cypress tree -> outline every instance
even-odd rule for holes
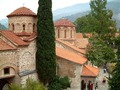
[[[39,79],[45,84],[49,83],[53,78],[54,76],[55,78],[56,72],[56,63],[55,59],[56,61],[55,50],[55,35],[53,22],[52,13],[52,1],[50,0],[39,0],[38,4],[39,4],[37,16],[38,17],[37,26],[37,43],[36,41],[37,46],[36,59],[36,67]]]

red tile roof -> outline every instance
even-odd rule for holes
[[[18,36],[29,36],[33,33],[21,32],[19,33],[14,33]]]
[[[88,38],[79,38],[81,39],[76,39],[75,43],[75,47],[76,46],[79,48],[83,49],[87,48],[87,46],[89,43]]]
[[[93,35],[89,33],[76,33],[76,38],[85,38],[83,37],[88,38],[89,38]]]
[[[75,63],[80,64],[80,65],[85,63],[87,60],[85,57],[79,55],[64,49],[56,47],[56,54],[57,56],[65,59]]]
[[[24,42],[22,39],[15,35],[12,31],[9,31],[5,30],[7,31],[4,30],[2,31],[0,31],[1,34],[9,40],[15,45],[17,46],[21,46],[28,45],[28,43]]]
[[[72,22],[67,19],[62,18],[62,19],[59,20],[54,22],[54,26],[64,26],[75,27],[75,26]]]
[[[78,48],[74,46],[67,42],[65,42],[59,39],[57,39],[55,40],[61,43],[74,50],[80,53],[85,54],[86,54],[86,51]]]
[[[9,45],[4,41],[1,39],[0,40],[0,51],[7,50],[14,50],[17,49]]]
[[[32,16],[36,17],[37,15],[32,11],[28,8],[25,7],[21,7],[17,9],[8,15],[7,16],[7,17],[18,16]]]
[[[99,72],[98,68],[87,65],[83,65],[82,72],[81,76],[92,77],[97,77]]]

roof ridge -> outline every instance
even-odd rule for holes
[[[68,50],[62,48],[56,47],[56,55],[60,57],[64,57],[64,59],[66,59],[72,62],[80,64],[84,64],[87,60],[86,58],[82,56],[72,52]],[[62,52],[62,53],[61,54],[61,52]],[[64,53],[64,54],[63,55],[63,53]],[[69,56],[69,57],[68,58],[68,56]],[[76,59],[75,60],[75,58],[76,58]]]
[[[13,43],[14,45],[16,45],[16,46],[21,46],[23,44],[23,45],[28,45],[28,43],[24,42],[21,38],[14,34],[13,32],[10,31],[2,31],[0,32],[6,39],[9,40],[11,43]],[[17,43],[15,40],[16,38],[12,38],[10,39],[10,36],[8,36],[9,34],[12,34],[14,36],[17,37],[18,40],[20,40],[22,42],[22,44]],[[5,34],[7,32],[7,34]],[[8,33],[9,33],[9,34]],[[6,36],[7,35],[7,36]],[[12,39],[12,40],[11,40]]]
[[[65,42],[59,39],[56,39],[57,41],[65,45],[66,45],[72,49],[74,49],[74,50],[79,52],[83,54],[85,54],[84,50],[82,50],[76,47],[71,44],[70,44],[67,42]],[[68,44],[69,44],[69,45],[68,46]]]
[[[89,65],[84,65],[87,69],[89,69],[89,71],[91,71],[94,75],[97,75],[90,69],[88,67],[96,68],[97,69],[96,67],[93,67]],[[87,67],[87,66],[89,66]]]

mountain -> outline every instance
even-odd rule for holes
[[[53,10],[53,20],[56,20],[60,18],[73,15],[84,12],[89,11],[90,11],[90,7],[89,3],[80,3],[78,4],[77,4],[67,7],[55,10],[54,12]],[[115,14],[116,13],[119,11],[120,11],[120,9],[117,8],[120,7],[120,3],[119,5],[120,1],[120,0],[108,0],[107,8],[108,6],[109,8],[109,9],[113,10]]]
[[[89,3],[81,3],[77,4],[67,7],[55,10],[54,12],[53,10],[53,19],[54,21],[59,19],[63,17],[68,19],[72,21],[74,21],[79,17],[83,16],[89,13],[90,9]],[[113,11],[114,15],[113,14],[113,19],[116,20],[117,24],[117,27],[120,28],[120,0],[108,0],[107,9],[109,9]],[[7,27],[8,29],[8,19],[2,19],[1,21],[0,19],[0,23]]]
[[[90,8],[89,3],[79,3],[81,4],[76,4],[72,6],[67,7],[55,10],[54,12],[53,10],[53,19],[56,20],[62,17],[68,16],[72,15],[76,13],[85,12],[89,10],[90,10]]]
[[[0,23],[0,30],[6,30],[7,28],[3,25]]]
[[[6,27],[7,29],[8,27],[8,19],[7,18],[5,19],[0,20],[0,23]]]
[[[64,15],[65,11],[63,11],[67,8],[69,7],[67,7],[59,10],[62,10],[63,12],[62,11],[60,15],[60,12],[59,15],[55,16],[54,16],[54,20],[59,19],[62,17],[66,18],[74,22],[77,18],[85,15],[89,13],[90,9],[89,4],[84,4],[89,6],[85,6],[87,7],[87,9],[82,7],[82,9],[86,9],[84,10],[82,10],[80,11],[80,7],[77,8],[77,10],[79,10],[79,12],[73,12],[71,16],[70,14],[72,13],[68,14],[67,13]],[[109,0],[109,2],[108,2],[106,7],[108,8],[106,9],[109,9],[113,11],[113,18],[116,22],[117,24],[117,28],[120,28],[120,0]],[[76,8],[73,7],[78,6],[82,4],[77,4],[70,7],[75,9],[76,9]],[[55,15],[57,14],[53,14]],[[63,14],[64,16],[62,16]]]

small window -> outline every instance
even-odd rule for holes
[[[35,32],[35,22],[33,25],[33,32]]]
[[[23,31],[25,31],[25,24],[23,24]]]
[[[4,68],[4,74],[10,74],[10,68]]]
[[[14,32],[14,24],[12,24],[12,29]]]

